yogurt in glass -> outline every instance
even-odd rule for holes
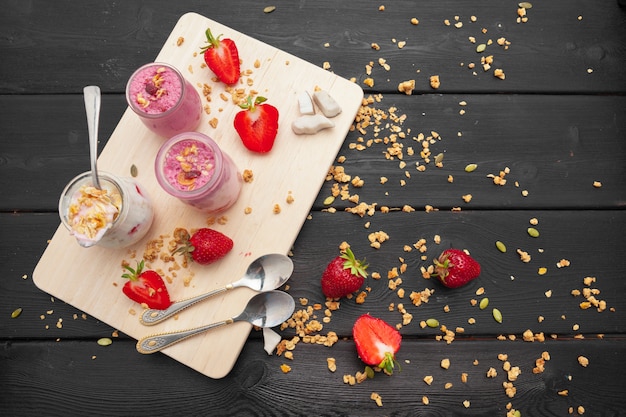
[[[186,132],[173,137],[161,146],[155,161],[155,172],[158,183],[169,194],[188,204],[208,213],[218,213],[224,211],[234,204],[238,198],[242,185],[242,177],[232,159],[209,137],[199,132]]]
[[[121,248],[129,246],[137,242],[146,235],[152,223],[154,214],[153,207],[147,194],[137,181],[131,178],[113,176],[109,173],[99,172],[101,189],[95,188],[92,184],[90,171],[79,175],[70,181],[63,191],[59,201],[59,214],[62,222],[82,247],[90,247],[95,245],[112,248]]]
[[[130,78],[126,87],[126,98],[129,106],[140,118],[146,127],[158,135],[168,138],[183,132],[196,130],[201,120],[202,110],[200,95],[189,81],[188,82],[175,67],[164,63],[149,63],[136,70]]]

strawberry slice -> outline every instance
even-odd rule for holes
[[[210,69],[214,72],[218,79],[226,84],[231,85],[237,82],[240,77],[240,63],[238,51],[236,44],[232,39],[226,38],[220,40],[221,34],[216,39],[208,28],[206,34],[208,45],[201,48],[204,54],[204,60]]]
[[[123,293],[129,298],[137,303],[144,304],[149,308],[158,309],[162,310],[168,308],[171,304],[170,297],[164,282],[160,275],[156,272],[152,270],[143,271],[144,265],[144,260],[138,263],[136,269],[130,267],[125,265],[124,268],[129,272],[122,275],[122,277],[128,279],[122,289]]]
[[[368,314],[363,314],[354,323],[352,332],[358,355],[363,362],[369,365],[376,366],[383,370],[388,374],[392,374],[397,362],[394,356],[400,348],[402,337],[399,331],[381,319],[372,316]]]
[[[243,110],[236,114],[234,120],[234,126],[242,141],[245,147],[251,151],[259,153],[268,153],[272,148],[277,134],[279,113],[275,107],[269,104],[262,104],[268,99],[258,96],[253,102],[252,97],[248,96],[246,103],[239,105]]]

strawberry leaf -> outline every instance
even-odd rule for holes
[[[368,274],[367,274],[366,270],[368,266],[365,262],[365,259],[362,261],[356,259],[351,249],[348,247],[345,251],[340,257],[345,260],[343,267],[345,269],[350,269],[350,271],[353,275],[360,276],[366,278]]]

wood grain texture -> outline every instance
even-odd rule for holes
[[[5,0],[0,20],[0,230],[0,410],[8,416],[160,415],[367,416],[505,416],[508,401],[525,416],[571,417],[581,405],[585,416],[615,417],[624,414],[624,282],[625,172],[626,12],[615,0],[534,2],[526,24],[515,23],[518,2],[439,0],[379,2],[276,0],[273,13],[262,13],[266,4],[254,0],[97,2]],[[336,198],[330,207],[323,204],[336,181],[324,181],[292,250],[295,269],[288,292],[299,302],[323,302],[318,277],[341,241],[348,241],[382,278],[367,280],[371,289],[363,306],[345,299],[321,332],[335,331],[343,337],[331,348],[298,343],[292,360],[264,353],[260,331],[251,331],[230,374],[222,379],[210,379],[164,354],[137,355],[134,338],[35,287],[31,274],[59,223],[56,208],[59,191],[73,175],[88,169],[87,135],[81,90],[87,84],[102,86],[101,152],[126,109],[123,89],[132,70],[156,57],[179,18],[192,10],[319,67],[328,62],[329,72],[352,79],[370,95],[382,94],[375,108],[407,115],[402,125],[405,169],[398,159],[385,159],[386,145],[374,144],[361,151],[352,148],[375,137],[374,129],[349,133],[337,154],[345,156],[346,173],[364,179],[363,187],[348,186],[349,193],[379,208],[371,218],[343,212],[357,203]],[[349,387],[341,378],[362,369],[349,331],[357,315],[369,310],[397,325],[401,301],[414,318],[402,327],[401,372]],[[446,244],[466,247],[483,262],[483,276],[468,287],[453,293],[418,273]],[[442,139],[431,144],[432,157],[443,152],[443,167],[418,172],[415,135],[439,131]],[[614,311],[581,310],[572,289],[582,289],[584,276],[597,277],[592,286]],[[480,286],[505,317],[502,325],[469,303]],[[513,399],[505,396],[502,384],[506,377],[499,353],[521,369]],[[435,340],[440,330],[419,327],[419,321],[433,316],[456,331],[452,344]],[[488,53],[506,74],[506,80],[495,79],[491,73],[467,68]],[[388,288],[387,272],[403,263],[408,265],[401,284],[405,297]],[[429,287],[436,290],[427,303],[413,307],[405,293]],[[511,170],[503,187],[494,186],[487,176],[508,166]],[[369,247],[368,234],[383,230],[391,237],[377,249]],[[427,241],[426,258],[403,249],[423,236]],[[508,50],[492,44],[480,55],[475,45],[503,37],[511,42]],[[542,374],[531,373],[536,360],[545,350],[551,356]],[[546,335],[545,343],[521,341],[526,328]],[[410,97],[397,91],[398,82],[415,79],[416,88]],[[537,217],[540,237],[532,240],[525,232],[530,218]],[[533,256],[527,265],[514,252],[519,247]],[[439,74],[442,87],[430,89],[428,76]],[[337,358],[337,373],[327,371],[326,358]],[[112,337],[113,345],[104,348],[96,343],[100,337]],[[391,124],[384,123],[377,137],[389,137]],[[506,242],[508,253],[498,253],[494,240]],[[370,63],[374,87],[363,84]],[[382,408],[369,398],[373,391],[382,395]],[[470,161],[479,165],[471,175],[462,170]],[[452,367],[445,372],[438,363],[447,356]],[[555,267],[560,258],[571,260],[569,268]],[[396,210],[406,204],[417,210],[409,214]],[[495,379],[485,377],[490,366],[499,372]],[[587,368],[577,364],[580,355],[590,359]],[[422,382],[425,375],[435,375],[431,387]],[[282,362],[292,366],[290,374],[280,372]],[[17,307],[24,309],[18,319],[10,316]],[[460,373],[468,372],[468,383],[460,382]],[[536,274],[540,266],[548,267],[547,275]],[[424,213],[426,203],[440,211]],[[286,329],[281,335],[291,339],[294,330]],[[439,246],[432,241],[437,233],[443,240]]]
[[[622,134],[626,127],[626,100],[623,96],[483,95],[385,95],[373,107],[387,115],[393,106],[398,116],[406,115],[406,120],[398,125],[407,138],[398,141],[403,147],[404,169],[397,157],[391,160],[384,157],[389,145],[375,144],[362,151],[354,150],[353,146],[373,139],[389,137],[393,132],[383,125],[377,134],[371,126],[364,135],[357,131],[349,132],[337,155],[347,157],[342,165],[348,175],[361,177],[365,184],[359,189],[350,186],[350,194],[359,194],[361,201],[394,207],[409,205],[421,210],[427,204],[444,210],[458,206],[464,209],[483,209],[540,208],[544,209],[601,208],[622,208],[626,201],[626,189],[622,186],[626,179],[626,146]],[[82,96],[46,96],[34,101],[22,96],[0,96],[0,121],[7,126],[6,137],[0,148],[0,173],[3,180],[23,190],[22,194],[9,194],[0,203],[1,210],[55,210],[61,190],[74,175],[89,169],[87,135]],[[126,108],[125,99],[120,95],[105,95],[102,110],[101,149],[105,144]],[[414,140],[420,133],[429,136],[433,130],[442,138],[430,146],[431,162],[426,165],[420,156],[421,142]],[[324,182],[314,205],[316,211],[325,208],[323,203],[335,181]],[[496,187],[486,175],[497,174],[506,167],[510,168],[506,186]],[[45,113],[56,122],[47,124],[32,123],[32,115]],[[356,205],[337,198],[333,204],[339,210]],[[444,153],[443,168],[434,167],[434,155]],[[478,169],[470,175],[463,170],[468,163],[478,163]],[[473,195],[471,203],[464,203],[462,195]],[[415,163],[427,166],[424,172],[417,171]],[[594,181],[601,181],[602,189],[593,188]],[[412,157],[408,153],[409,146],[416,152]],[[388,178],[387,184],[381,185],[381,177]],[[528,197],[521,197],[523,189],[529,192]],[[454,182],[447,181],[451,174]]]
[[[169,63],[181,69],[192,85],[210,84],[215,97],[228,94],[223,84],[210,82],[212,75],[201,66],[204,61],[193,52],[201,44],[207,27],[234,40],[244,63],[253,73],[254,89],[269,97],[279,110],[281,127],[271,153],[264,155],[255,154],[245,149],[233,129],[231,120],[240,109],[235,103],[223,103],[224,111],[219,116],[221,122],[214,130],[208,123],[209,115],[204,114],[198,130],[213,138],[221,149],[235,161],[241,174],[245,168],[254,173],[254,181],[244,186],[236,203],[223,214],[230,222],[217,228],[236,243],[226,258],[209,266],[191,267],[179,275],[198,276],[190,286],[180,278],[168,290],[175,301],[220,288],[243,276],[248,264],[259,256],[269,253],[286,254],[295,240],[331,164],[348,131],[362,100],[362,90],[352,83],[195,13],[188,13],[181,17],[155,61]],[[208,215],[169,196],[158,185],[153,174],[154,158],[164,140],[149,131],[128,108],[98,159],[99,170],[121,176],[129,176],[131,164],[138,168],[137,181],[143,186],[154,203],[155,219],[148,235],[132,247],[113,250],[96,246],[87,250],[79,246],[62,224],[57,230],[33,273],[33,279],[39,288],[138,339],[149,335],[188,329],[232,318],[242,311],[254,292],[246,288],[221,294],[178,315],[176,321],[172,319],[146,329],[131,313],[132,304],[120,290],[121,261],[132,262],[131,252],[142,254],[149,241],[172,233],[178,226],[190,229],[205,227]],[[236,322],[164,349],[167,354],[210,377],[221,378],[230,371],[252,326],[246,322]],[[316,87],[326,90],[338,103],[343,112],[333,118],[334,127],[318,133],[294,138],[290,125],[299,115],[297,97],[303,91],[314,92]],[[168,265],[157,261],[149,264],[150,268],[168,271]],[[206,353],[202,346],[207,344],[221,347]],[[187,42],[180,46],[176,42],[181,36]],[[276,204],[280,207],[281,217],[274,212]],[[293,191],[294,202],[285,202]],[[252,207],[252,213],[244,214],[245,207]],[[247,88],[245,81],[240,81],[240,88]],[[280,229],[284,230],[279,236],[274,233]]]
[[[377,373],[374,378],[353,386],[343,383],[343,375],[362,371],[363,366],[356,357],[353,343],[340,341],[331,350],[320,346],[299,344],[295,350],[293,362],[277,356],[268,357],[259,341],[248,341],[229,379],[213,380],[182,366],[165,355],[139,356],[120,367],[119,358],[134,355],[134,344],[129,341],[115,341],[105,349],[92,341],[53,341],[37,344],[18,342],[1,344],[0,357],[6,365],[0,387],[6,395],[0,396],[0,403],[7,414],[15,417],[26,416],[45,410],[49,416],[73,415],[76,410],[96,416],[122,413],[143,416],[168,416],[175,409],[185,415],[292,416],[316,415],[335,416],[438,416],[505,415],[508,402],[523,415],[542,416],[567,416],[569,407],[584,406],[586,415],[618,416],[626,405],[623,395],[623,383],[618,379],[604,379],[600,390],[590,376],[626,371],[621,357],[626,353],[623,340],[552,341],[545,343],[484,341],[456,342],[449,346],[438,343],[426,343],[409,339],[404,341],[400,351],[402,371],[392,377]],[[522,373],[514,383],[517,393],[513,399],[506,397],[502,384],[507,378],[499,354],[506,354],[511,366],[518,366]],[[550,356],[543,373],[534,374],[535,360],[547,351]],[[327,370],[325,357],[335,357],[338,368],[334,374]],[[383,406],[379,407],[369,398],[373,391],[382,397]],[[589,359],[590,366],[584,369],[576,360],[582,354]],[[451,366],[446,371],[438,365],[443,358],[451,358]],[[279,366],[286,361],[293,369],[284,375]],[[485,377],[490,367],[498,373],[493,379]],[[77,375],[90,375],[79,384],[74,382]],[[430,387],[423,380],[426,375],[434,376]],[[468,373],[467,383],[461,382],[461,373]],[[163,375],[167,375],[167,387],[163,387]],[[22,398],[21,402],[9,401],[12,397]],[[429,401],[428,406],[421,402],[425,395]],[[468,409],[462,405],[465,400],[471,402]],[[452,383],[452,388],[444,389],[445,383]],[[563,390],[569,391],[567,396],[558,395]],[[109,382],[105,385],[99,383],[104,377]],[[159,398],[154,396],[155,389],[161,393]]]
[[[621,255],[626,249],[622,235],[626,217],[623,211],[469,211],[471,212],[401,213],[377,214],[368,220],[346,213],[314,213],[311,219],[306,221],[293,247],[294,272],[289,282],[289,292],[297,300],[306,299],[309,305],[324,302],[318,281],[327,262],[338,253],[338,245],[344,240],[351,244],[357,256],[367,258],[370,273],[379,272],[381,279],[369,278],[362,289],[369,288],[366,302],[361,305],[346,299],[325,328],[349,338],[354,317],[368,311],[395,324],[403,322],[397,307],[400,302],[413,317],[412,322],[401,329],[404,334],[424,338],[440,334],[439,329],[421,328],[419,322],[434,317],[451,329],[464,328],[464,333],[457,333],[458,338],[501,334],[521,336],[527,329],[550,336],[569,337],[579,334],[595,337],[598,333],[619,335],[626,331],[623,316],[626,306],[622,295],[626,290],[626,282],[620,278],[626,273],[626,261]],[[3,316],[9,316],[14,309],[27,306],[19,320],[0,321],[0,333],[13,338],[35,338],[43,334],[49,337],[102,337],[110,334],[112,329],[98,323],[92,315],[82,318],[82,311],[57,300],[53,301],[34,286],[31,273],[24,265],[33,264],[58,220],[54,214],[0,215],[0,225],[8,234],[19,235],[18,230],[31,229],[40,231],[33,237],[24,237],[2,245],[3,263],[10,272],[0,283],[0,306]],[[468,249],[484,267],[480,279],[458,290],[447,290],[432,279],[423,279],[419,268],[429,266],[442,250],[451,246]],[[616,311],[581,310],[579,305],[584,299],[572,295],[571,290],[581,290],[586,287],[599,289],[599,298]],[[416,307],[411,304],[409,293],[426,289],[435,290],[428,302]],[[379,249],[372,249],[367,235],[380,230],[391,236]],[[407,271],[399,275],[403,282],[394,290],[389,288],[388,272],[407,264]],[[531,217],[539,219],[540,238],[530,238],[526,232]],[[426,239],[427,252],[405,251],[405,245],[411,246],[421,239]],[[482,312],[470,300],[479,300],[484,296],[490,299],[490,307]],[[490,315],[493,307],[500,308],[504,317],[504,324],[497,324]],[[531,262],[523,263],[516,252],[518,247],[533,256]],[[502,240],[508,248],[507,253],[500,253],[495,246],[495,240]],[[210,281],[206,275],[194,278],[197,287]],[[563,258],[571,262],[569,267],[559,268],[555,265]],[[597,278],[589,287],[582,280],[588,276]],[[105,293],[112,298],[120,288],[113,288]],[[432,241],[436,234],[442,238],[439,246]],[[61,330],[55,327],[59,318],[64,321]],[[479,287],[486,291],[482,297],[475,294]],[[548,268],[545,275],[537,274],[540,267]],[[401,299],[397,289],[402,289],[406,294]],[[120,311],[126,312],[132,306],[131,302]],[[468,324],[469,317],[476,319],[476,324]],[[369,229],[364,226],[366,221],[372,222]],[[174,284],[171,291],[180,291]],[[444,314],[445,305],[451,310]]]
[[[168,2],[107,2],[97,9],[76,10],[71,0],[50,3],[45,1],[24,2],[13,0],[7,1],[0,25],[5,28],[0,54],[7,57],[0,64],[0,74],[21,74],[0,80],[0,91],[5,93],[70,92],[79,93],[84,85],[99,84],[105,92],[122,92],[127,79],[137,67],[156,55],[180,16],[191,10],[206,16],[218,16],[221,23],[317,65],[329,62],[334,73],[346,78],[355,77],[360,83],[367,77],[365,67],[372,60],[374,64],[375,91],[395,92],[400,81],[416,79],[419,92],[430,92],[428,77],[438,73],[442,78],[441,92],[541,92],[570,93],[574,84],[579,92],[626,92],[626,71],[622,64],[626,58],[624,13],[615,0],[599,0],[592,8],[583,0],[570,1],[565,8],[558,2],[537,5],[528,12],[529,22],[517,24],[517,3],[502,4],[495,7],[484,4],[468,6],[461,0],[443,2],[432,0],[416,3],[408,0],[395,1],[380,12],[378,2],[353,3],[324,0],[315,2],[282,0],[274,2],[277,10],[268,14],[263,13],[264,5],[246,1],[231,3],[188,1],[183,4]],[[480,64],[480,55],[475,52],[476,45],[490,39],[494,42],[484,55],[494,55],[496,65],[506,71],[506,82],[494,78],[491,71],[476,70],[476,76],[467,66],[472,62]],[[41,58],[67,64],[55,71],[53,84],[38,71]],[[500,36],[512,42],[506,51],[494,43]],[[380,57],[386,59],[392,70],[387,71],[377,64]],[[407,41],[405,48],[398,49],[398,41]],[[381,50],[372,50],[371,43],[379,43]],[[421,22],[415,26],[410,23],[411,16]],[[469,41],[470,35],[478,39],[475,45]],[[463,26],[456,29],[456,15]]]

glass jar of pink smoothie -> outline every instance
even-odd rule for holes
[[[61,195],[59,202],[59,214],[62,222],[82,247],[90,247],[95,245],[112,248],[121,248],[129,246],[137,242],[146,235],[152,223],[154,214],[151,202],[145,191],[138,182],[131,178],[119,177],[103,172],[99,172],[101,189],[95,188],[92,182],[91,172],[88,171],[77,176],[68,183]]]
[[[199,94],[190,82],[186,80],[178,70],[170,65],[162,63],[149,63],[136,70],[130,78],[126,87],[126,96],[128,104],[133,111],[138,115],[145,126],[158,135],[169,138],[179,133],[195,130],[199,125],[203,111]]]
[[[186,132],[173,137],[161,146],[155,161],[155,171],[157,180],[161,187],[169,194],[188,204],[208,213],[218,213],[224,211],[234,204],[238,197],[242,186],[242,177],[232,159],[209,137],[199,132]]]

